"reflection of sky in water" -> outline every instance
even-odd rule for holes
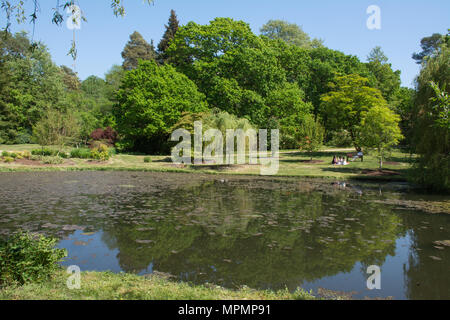
[[[343,272],[311,282],[305,282],[300,286],[307,291],[312,290],[316,294],[319,288],[324,288],[329,290],[345,292],[355,292],[353,298],[362,298],[366,297],[373,298],[386,298],[391,296],[395,299],[406,299],[405,293],[404,270],[408,265],[408,258],[411,251],[411,240],[408,234],[407,236],[397,239],[396,244],[395,256],[388,256],[385,262],[381,267],[381,290],[368,290],[366,285],[367,279],[370,275],[366,274],[361,263],[358,261],[350,272]],[[118,273],[123,271],[119,264],[118,253],[119,249],[109,249],[102,239],[103,232],[101,231],[91,234],[83,234],[83,231],[76,231],[72,235],[65,239],[60,241],[58,247],[68,249],[68,257],[62,266],[78,265],[82,271],[109,271]],[[153,272],[153,261],[146,269],[139,272],[140,275],[149,274]],[[185,272],[177,276],[183,279],[188,279],[195,275],[191,272]],[[216,268],[213,266],[209,267],[215,272]]]
[[[122,272],[123,270],[120,266],[118,257],[119,251],[118,249],[109,249],[102,239],[103,234],[102,230],[93,234],[84,234],[83,231],[76,231],[67,238],[60,241],[57,247],[67,249],[68,253],[68,258],[61,264],[66,267],[73,265],[76,265],[80,267],[81,271],[110,271],[116,273]],[[141,270],[138,274],[142,275],[153,273],[153,262],[145,270]]]
[[[367,279],[371,275],[366,273],[363,267],[359,261],[349,273],[340,273],[334,276],[328,277],[312,282],[306,282],[301,286],[306,290],[312,290],[316,293],[318,288],[324,288],[329,290],[349,292],[357,292],[353,297],[358,298],[362,298],[366,297],[373,298],[379,297],[384,298],[391,296],[395,299],[406,299],[405,294],[404,272],[403,268],[408,265],[408,256],[410,252],[410,236],[400,238],[396,240],[396,252],[395,256],[388,256],[384,264],[380,266],[381,270],[381,289],[368,290],[366,285]]]
[[[83,231],[77,231],[65,240],[61,240],[58,246],[60,248],[66,248],[68,251],[68,257],[63,264],[64,266],[77,265],[80,267],[81,271],[107,271],[118,272],[122,271],[117,258],[119,251],[118,249],[110,250],[102,240],[102,232],[98,232],[92,235],[83,235]]]

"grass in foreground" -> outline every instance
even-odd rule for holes
[[[276,291],[262,291],[245,288],[238,290],[230,290],[212,285],[205,285],[199,286],[171,281],[163,277],[153,275],[144,277],[125,273],[115,274],[108,272],[82,272],[81,277],[81,289],[68,289],[66,283],[68,276],[64,271],[60,271],[49,281],[39,284],[27,284],[23,286],[13,286],[0,289],[0,300],[313,300],[313,296],[302,289],[290,294],[288,290]]]

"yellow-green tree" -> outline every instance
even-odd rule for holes
[[[387,107],[385,106],[375,106],[368,111],[362,121],[360,130],[361,134],[360,140],[363,147],[376,150],[379,159],[380,169],[382,169],[384,159],[392,146],[396,145],[403,137],[399,125],[400,117]]]
[[[336,130],[343,129],[348,131],[352,139],[353,144],[359,152],[361,149],[360,138],[361,122],[367,112],[372,108],[378,106],[386,106],[387,104],[381,93],[378,89],[372,88],[368,86],[368,79],[355,74],[341,76],[336,78],[335,83],[331,84],[332,91],[322,96],[322,117],[328,124],[328,128]]]

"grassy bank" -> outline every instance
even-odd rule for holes
[[[67,289],[66,283],[68,275],[62,271],[55,275],[53,279],[41,284],[29,284],[19,287],[7,287],[0,290],[0,300],[304,300],[315,299],[312,295],[302,290],[298,290],[294,293],[290,293],[286,290],[280,291],[259,291],[246,288],[238,290],[230,290],[212,285],[195,286],[190,284],[171,281],[163,277],[154,275],[144,277],[130,274],[115,274],[107,272],[82,272],[81,277],[81,289]]]
[[[330,164],[334,155],[341,156],[353,151],[353,149],[329,148],[312,154],[313,161],[310,161],[311,155],[296,151],[280,151],[278,176],[285,176],[338,179],[347,180],[354,179],[392,181],[406,181],[411,166],[410,155],[399,151],[394,151],[389,159],[386,159],[382,173],[378,169],[378,159],[373,155],[366,155],[363,162],[355,161],[346,166],[334,166]],[[237,165],[225,166],[203,165],[180,166],[172,163],[170,157],[164,156],[151,156],[119,154],[112,157],[109,161],[103,162],[80,159],[68,159],[59,165],[44,165],[36,161],[16,161],[12,163],[7,163],[0,161],[0,172],[29,171],[77,171],[81,170],[122,171],[190,172],[231,174],[260,175],[260,165]],[[0,150],[13,152],[37,149],[37,145],[22,145],[10,146],[0,145]],[[144,162],[144,158],[149,158],[150,162]]]

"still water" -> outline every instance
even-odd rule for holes
[[[347,185],[313,180],[167,173],[98,172],[45,172],[39,173],[0,173],[0,238],[20,229],[56,236],[60,239],[59,247],[68,248],[69,256],[64,265],[78,265],[83,270],[130,272],[141,274],[160,272],[172,275],[174,279],[200,284],[211,283],[230,288],[245,286],[258,289],[288,289],[294,291],[298,286],[327,297],[329,290],[343,292],[357,298],[432,299],[450,299],[450,248],[445,240],[450,240],[449,198],[414,193],[407,186],[352,183]],[[369,265],[378,265],[381,269],[381,290],[368,290],[366,285]]]

